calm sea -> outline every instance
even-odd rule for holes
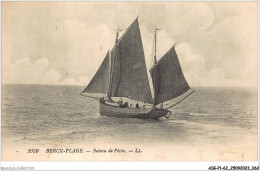
[[[31,85],[2,85],[2,139],[4,143],[9,144],[21,143],[25,142],[44,146],[53,144],[58,141],[62,141],[66,144],[89,143],[98,141],[108,143],[112,143],[116,141],[123,143],[155,143],[188,144],[196,146],[196,144],[218,144],[235,143],[251,136],[257,136],[257,125],[258,121],[257,104],[257,89],[245,88],[195,88],[196,91],[188,98],[178,105],[171,109],[173,114],[169,120],[162,118],[158,120],[125,119],[102,116],[99,116],[98,101],[78,95],[85,88],[78,86],[53,86]]]

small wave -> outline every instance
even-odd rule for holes
[[[206,113],[189,113],[190,116],[210,116],[210,114]]]

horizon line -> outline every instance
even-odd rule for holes
[[[86,86],[88,85],[84,85],[68,84],[42,84],[26,83],[1,83],[1,85],[33,85],[48,86]],[[193,88],[258,88],[258,86],[191,86],[191,90]]]

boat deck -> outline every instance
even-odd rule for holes
[[[99,109],[100,111],[100,115],[108,116],[111,117],[128,118],[132,118],[149,119],[155,119],[166,116],[169,111],[165,109],[151,108],[119,108],[115,106],[107,104],[100,103]]]

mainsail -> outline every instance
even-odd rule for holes
[[[84,90],[82,93],[99,93],[106,94],[108,89],[109,81],[109,52],[108,52],[105,57],[101,65],[96,73],[93,78],[88,85]]]
[[[190,88],[183,74],[177,55],[174,46],[156,63],[156,64],[150,71],[152,77],[154,88],[154,104],[156,105],[160,103],[177,97],[183,94],[190,89]]]
[[[113,97],[127,97],[136,100],[149,103],[153,103],[153,102],[149,85],[147,72],[146,71],[146,67],[143,48],[139,26],[138,21],[138,17],[129,27],[119,41],[116,46],[112,49],[111,54],[112,59],[113,63],[112,65],[113,69],[112,75],[110,95]]]

